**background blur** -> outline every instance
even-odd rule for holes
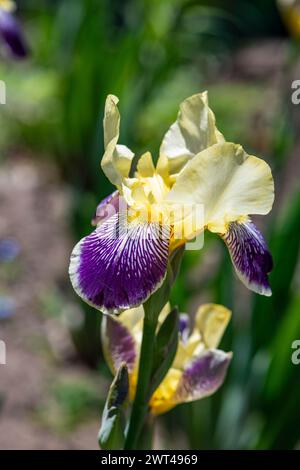
[[[228,140],[240,143],[250,152],[267,160],[273,169],[276,182],[276,203],[271,216],[255,220],[267,237],[274,256],[275,268],[271,276],[273,298],[263,298],[250,294],[235,277],[228,254],[219,238],[207,235],[203,251],[186,253],[181,273],[173,292],[173,301],[192,316],[201,302],[212,301],[222,303],[233,310],[233,318],[222,344],[222,349],[234,351],[234,359],[225,384],[216,395],[196,403],[180,406],[158,420],[155,441],[156,448],[178,449],[287,449],[300,447],[300,367],[291,363],[292,342],[300,338],[300,271],[299,267],[300,221],[299,107],[291,103],[292,81],[300,78],[300,14],[291,1],[281,0],[287,6],[281,12],[274,0],[189,1],[185,0],[25,0],[18,2],[18,15],[31,51],[27,60],[16,61],[9,57],[1,44],[0,77],[7,85],[7,105],[0,105],[0,339],[7,344],[7,366],[0,365],[0,449],[97,448],[97,434],[103,405],[111,377],[102,357],[99,336],[100,314],[81,302],[71,289],[67,273],[70,252],[74,243],[91,231],[90,221],[97,203],[113,189],[100,170],[100,159],[103,151],[102,122],[105,97],[110,92],[120,97],[121,140],[138,154],[148,150],[157,155],[162,136],[175,118],[180,101],[192,94],[208,89],[211,106],[216,114],[218,126]]]

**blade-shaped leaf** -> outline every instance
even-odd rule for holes
[[[274,261],[274,269],[270,276],[270,282],[273,292],[272,297],[267,299],[256,295],[255,300],[253,314],[253,349],[257,350],[262,344],[266,344],[272,341],[275,333],[280,326],[280,322],[282,317],[291,300],[292,287],[292,283],[296,270],[298,262],[300,250],[300,191],[292,197],[290,206],[285,211],[284,216],[275,228],[270,239],[270,246]],[[272,323],[272,328],[268,327]]]
[[[300,309],[300,297],[296,296],[291,303],[284,316],[281,321],[277,334],[271,347],[272,359],[266,378],[266,383],[264,393],[264,399],[272,404],[276,400],[280,401],[284,395],[286,398],[293,388],[293,382],[297,378],[299,373],[296,366],[292,361],[292,355],[293,351],[292,346],[294,341],[300,338],[300,317],[299,313]]]
[[[123,418],[122,413],[122,407],[128,395],[129,383],[127,365],[122,363],[111,385],[103,412],[101,425],[98,437],[99,446],[105,450],[120,450],[123,448],[124,440]]]
[[[174,308],[168,315],[162,324],[158,332],[156,337],[152,373],[152,377],[150,391],[150,397],[162,381],[173,363],[176,353],[178,344],[179,328],[179,317],[177,308]]]

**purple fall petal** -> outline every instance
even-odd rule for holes
[[[106,355],[114,370],[116,372],[124,361],[127,364],[128,370],[132,371],[135,365],[136,359],[135,341],[130,332],[122,323],[108,315],[103,317],[102,322],[103,322],[102,327],[103,343]]]
[[[26,44],[23,35],[21,27],[16,19],[11,13],[4,10],[0,8],[0,33],[4,41],[13,55],[18,58],[22,58],[26,57],[28,52]]]
[[[73,250],[69,271],[72,284],[76,292],[87,302],[105,313],[118,313],[123,310],[140,305],[160,286],[166,274],[169,250],[169,239],[165,230],[157,223],[140,223],[134,222],[123,225],[117,213],[99,225],[94,232],[80,241]]]
[[[245,223],[240,223],[234,222],[230,224],[228,232],[222,237],[224,240],[229,250],[232,261],[238,276],[247,287],[255,292],[263,295],[270,296],[272,292],[268,280],[268,273],[270,273],[273,267],[272,257],[269,251],[266,243],[262,235],[254,224],[250,221]]]
[[[176,399],[177,403],[196,400],[203,398],[212,394],[221,386],[225,378],[226,372],[232,356],[232,353],[226,353],[220,350],[211,349],[206,351],[200,356],[193,359],[186,365],[176,393]]]

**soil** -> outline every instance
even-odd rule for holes
[[[68,221],[70,194],[58,181],[57,175],[49,165],[37,164],[36,160],[16,158],[0,167],[0,240],[9,238],[19,245],[20,251],[14,262],[0,264],[0,297],[7,296],[14,302],[10,318],[0,321],[0,339],[6,343],[6,365],[0,365],[0,449],[96,449],[99,424],[100,411],[93,416],[85,416],[81,423],[72,423],[66,427],[61,416],[66,410],[54,401],[53,394],[53,384],[57,384],[58,389],[73,381],[82,386],[96,387],[95,374],[78,362],[66,327],[61,320],[60,315],[52,317],[43,313],[43,301],[51,291],[56,292],[57,285],[67,278],[68,259],[72,244],[69,236]],[[67,297],[60,302],[72,310],[72,301]],[[74,311],[79,307],[74,303]]]

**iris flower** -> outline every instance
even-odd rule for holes
[[[105,152],[101,162],[102,170],[117,190],[98,205],[93,222],[96,226],[95,231],[81,240],[73,250],[69,271],[74,290],[89,304],[106,313],[117,313],[141,305],[162,283],[166,275],[170,254],[179,246],[201,233],[206,229],[221,236],[227,246],[237,274],[247,287],[260,294],[271,295],[267,274],[272,270],[272,259],[263,237],[248,216],[254,214],[267,214],[271,209],[274,198],[274,186],[271,171],[267,163],[257,157],[248,155],[241,146],[226,141],[216,126],[215,117],[208,104],[207,92],[191,96],[182,102],[176,121],[164,136],[156,167],[148,151],[139,158],[135,172],[132,167],[134,154],[125,146],[119,144],[120,116],[117,106],[118,98],[112,95],[107,96],[104,119],[104,136]],[[203,207],[203,217],[188,223],[193,214],[192,210],[180,211],[184,208]],[[120,206],[125,204],[127,211],[120,211]],[[184,229],[178,230],[181,225]]]
[[[15,8],[15,3],[11,0],[0,0],[0,34],[10,51],[15,57],[20,58],[24,58],[27,54],[27,48],[20,25],[13,15]]]
[[[232,354],[223,352],[217,348],[226,327],[230,319],[231,312],[223,306],[214,304],[206,304],[199,308],[195,318],[195,325],[193,331],[190,331],[189,316],[185,314],[180,314],[179,339],[177,353],[171,367],[163,380],[153,394],[149,403],[150,411],[154,416],[166,412],[178,404],[197,400],[213,394],[223,383]],[[128,367],[130,390],[130,400],[134,399],[137,380],[140,347],[142,335],[144,311],[142,306],[128,310],[117,316],[104,316],[102,326],[102,336],[105,356],[113,374],[118,370],[123,361]],[[159,319],[160,325],[169,311],[168,304],[160,314]]]

